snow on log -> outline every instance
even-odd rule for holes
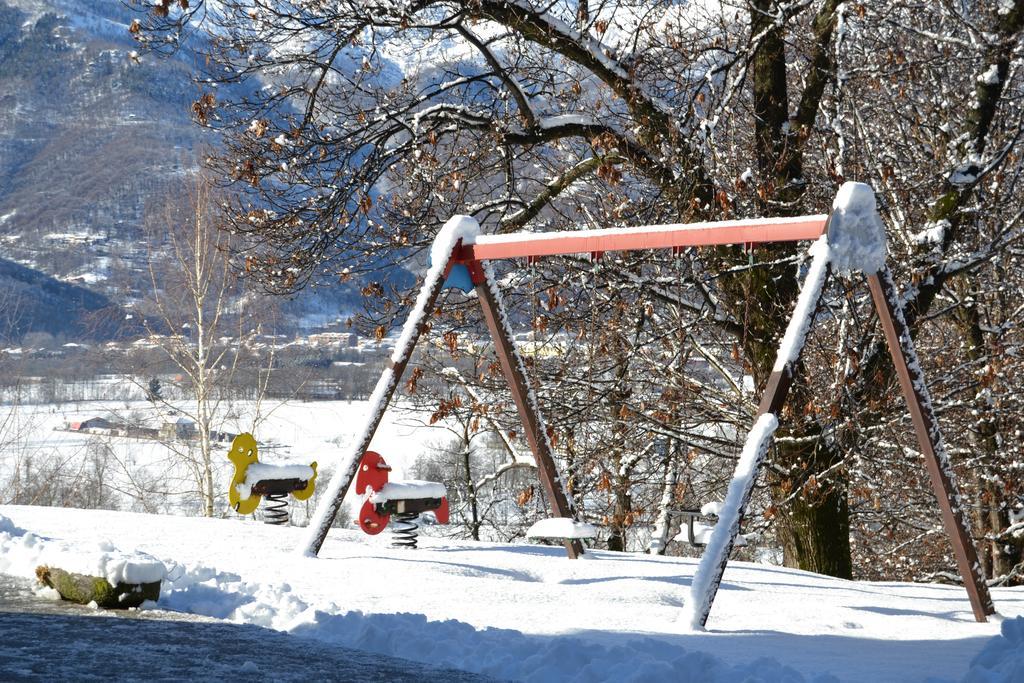
[[[875,274],[885,265],[886,253],[886,240],[885,229],[876,209],[875,193],[868,184],[847,181],[840,188],[833,202],[833,211],[830,217],[827,237],[832,253],[832,264],[841,273],[861,272],[865,274]]]
[[[84,604],[95,603],[102,608],[121,608],[136,607],[146,600],[156,601],[160,597],[161,582],[167,577],[167,569],[162,562],[145,553],[120,551],[107,541],[94,545],[75,545],[41,537],[13,526],[6,518],[0,517],[0,571],[26,577],[34,574],[39,581],[56,590],[64,599]]]
[[[167,573],[165,565],[154,557],[140,551],[125,552],[117,549],[108,542],[102,542],[93,549],[86,549],[79,546],[71,546],[61,542],[37,539],[42,545],[37,559],[39,564],[59,567],[69,572],[86,575],[101,577],[114,586],[120,583],[137,584],[158,582],[165,578]]]
[[[526,536],[531,539],[582,539],[595,538],[598,534],[595,526],[591,524],[577,521],[571,518],[564,517],[562,518],[550,518],[537,521],[528,530]]]

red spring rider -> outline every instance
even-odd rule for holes
[[[356,494],[365,496],[365,501],[359,513],[359,524],[365,533],[376,536],[388,525],[392,514],[396,519],[392,526],[393,546],[412,549],[417,547],[417,517],[424,512],[433,512],[439,524],[447,524],[449,519],[449,507],[443,483],[417,480],[388,481],[388,474],[391,470],[381,455],[373,451],[367,451],[361,460],[355,483]]]

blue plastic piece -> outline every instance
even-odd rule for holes
[[[471,293],[474,289],[474,285],[468,267],[464,264],[454,264],[451,269],[448,276],[442,286],[442,289],[459,289],[466,293]]]

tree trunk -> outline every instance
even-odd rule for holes
[[[815,403],[800,372],[780,419],[780,431],[770,456],[777,469],[786,474],[773,473],[769,478],[777,521],[777,530],[787,566],[844,578],[852,576],[852,561],[849,540],[849,513],[846,478],[839,472],[830,469],[840,461],[840,454],[827,444],[813,418]],[[798,215],[803,212],[803,198],[801,138],[790,127],[784,28],[774,24],[774,0],[755,0],[751,12],[752,34],[764,36],[751,64],[755,117],[755,147],[763,215]],[[774,364],[777,349],[799,291],[798,274],[792,266],[761,266],[723,279],[733,317],[744,326],[739,346],[757,386],[764,387]],[[775,261],[795,253],[792,245],[762,246],[754,256],[755,261]],[[737,263],[737,253],[721,250],[727,264]],[[828,469],[828,481],[819,481],[819,476]]]
[[[608,550],[620,552],[626,552],[626,530],[632,514],[632,501],[629,491],[630,482],[628,477],[615,476],[614,493],[614,505],[610,528],[610,533],[608,541]]]
[[[462,437],[462,461],[470,511],[470,522],[469,527],[472,539],[476,541],[480,541],[480,528],[481,524],[479,519],[477,495],[474,481],[473,480],[471,464],[471,450],[470,441],[471,437],[467,421]]]
[[[85,605],[95,602],[97,606],[106,609],[139,607],[146,600],[155,601],[159,600],[161,582],[134,584],[119,583],[113,587],[105,578],[72,573],[55,567],[41,566],[36,568],[36,574],[39,581],[58,591],[63,599]]]
[[[824,445],[824,439],[816,438],[810,441],[784,441],[775,445],[775,460],[777,464],[788,463],[790,468],[785,476],[773,472],[769,480],[776,509],[780,511],[777,520],[776,531],[783,550],[785,565],[840,578],[852,578],[852,563],[850,542],[849,511],[846,478],[831,472],[827,482],[820,483],[817,475],[832,466],[837,459],[837,454]],[[780,434],[784,439],[793,433]]]
[[[632,391],[628,379],[631,353],[635,350],[635,338],[626,338],[625,334],[616,341],[616,353],[615,388],[610,397],[611,413],[609,417],[612,425],[610,438],[612,447],[612,464],[614,470],[609,477],[614,503],[609,525],[608,550],[624,552],[627,546],[626,532],[632,521],[633,511],[632,498],[630,493],[632,464],[626,464],[632,449],[640,446],[630,441],[628,416],[630,409],[628,402]],[[638,336],[646,321],[646,315],[642,309],[632,327],[633,334]]]
[[[659,504],[651,540],[648,549],[649,554],[664,555],[671,537],[671,530],[670,509],[675,499],[675,492],[678,480],[677,462],[678,458],[676,452],[679,442],[672,438],[666,446],[663,464],[663,475],[662,496]]]
[[[977,463],[970,468],[976,492],[972,512],[972,524],[983,573],[988,579],[1008,575],[1024,558],[1024,543],[1019,539],[996,539],[1010,524],[1009,511],[1012,503],[997,484],[999,476],[987,463],[999,463],[999,426],[988,392],[984,390],[989,379],[981,375],[979,388],[974,399],[973,413],[976,417],[973,427],[967,431],[973,453],[972,459]],[[970,304],[962,311],[960,319],[967,359],[979,368],[986,359],[987,351],[979,312],[976,304]],[[970,292],[962,292],[963,300],[971,300]]]

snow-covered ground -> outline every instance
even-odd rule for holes
[[[457,670],[432,669],[419,663],[341,647],[322,648],[317,642],[247,624],[235,624],[216,619],[161,610],[103,611],[66,603],[40,601],[33,593],[33,581],[0,575],[0,679],[7,683],[26,681],[64,681],[105,683],[112,680],[178,683],[182,681],[233,681],[244,677],[277,682],[350,681],[385,683],[487,683],[493,679]]]
[[[298,555],[303,529],[273,527],[238,519],[207,519],[40,507],[0,506],[0,565],[0,572],[30,577],[47,545],[62,541],[92,553],[103,542],[125,551],[144,551],[163,561],[169,569],[161,607],[271,628],[326,643],[513,679],[601,681],[649,680],[714,681],[1024,681],[1024,618],[1024,589],[994,589],[996,605],[1006,622],[974,623],[964,590],[953,586],[842,581],[778,567],[735,562],[729,565],[706,632],[690,632],[682,612],[696,560],[596,552],[579,561],[567,561],[560,548],[455,542],[423,537],[417,551],[392,550],[387,534],[369,538],[355,531],[333,529],[318,559]]]

